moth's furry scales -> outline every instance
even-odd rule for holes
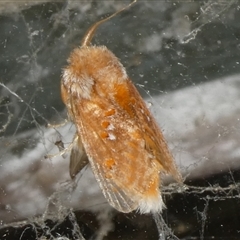
[[[160,130],[141,97],[128,77],[124,68],[112,52],[110,52],[106,47],[84,46],[74,50],[69,59],[69,66],[64,69],[62,83],[61,87],[63,100],[67,107],[71,118],[76,125],[77,129],[77,134],[80,135],[87,155],[96,178],[99,183],[104,195],[111,205],[121,212],[128,212],[138,208],[141,213],[156,212],[161,211],[164,205],[161,196],[159,188],[160,180],[159,173],[164,172],[169,173],[178,178],[180,177]]]

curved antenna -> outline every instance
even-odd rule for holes
[[[110,16],[95,23],[90,27],[84,36],[82,42],[81,41],[81,46],[89,46],[93,37],[94,34],[96,30],[99,26],[100,25],[105,22],[112,18],[121,12],[130,7],[135,3],[138,1],[136,0],[134,0],[134,1],[130,3],[130,4],[116,12],[111,15]]]

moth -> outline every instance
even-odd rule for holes
[[[160,189],[160,173],[171,174],[176,180],[181,181],[181,176],[176,167],[170,152],[160,129],[139,93],[128,76],[125,69],[117,57],[105,46],[91,46],[91,40],[97,28],[103,23],[125,9],[125,8],[94,24],[87,32],[83,39],[81,46],[73,50],[68,60],[68,65],[63,70],[61,82],[61,93],[62,99],[68,111],[70,118],[76,126],[77,131],[70,159],[70,174],[72,178],[89,162],[96,179],[105,197],[111,206],[121,212],[127,213],[137,209],[141,213],[160,213],[164,206]]]

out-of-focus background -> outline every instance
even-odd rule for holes
[[[142,216],[137,213],[121,214],[112,209],[105,200],[92,174],[90,167],[85,168],[72,183],[68,171],[69,154],[48,158],[44,156],[60,152],[56,142],[63,143],[66,148],[71,142],[76,128],[70,123],[58,128],[47,128],[46,124],[59,124],[68,118],[60,96],[60,86],[61,70],[67,63],[67,59],[71,51],[79,45],[84,34],[92,24],[127,5],[131,1],[68,1],[16,1],[0,2],[0,239],[52,239],[62,237],[69,239],[93,238],[98,239],[158,239],[160,230],[167,236],[183,239],[239,239],[240,233],[239,185],[240,179],[240,42],[240,5],[238,1],[139,1],[130,8],[104,24],[99,28],[93,40],[93,44],[107,46],[120,60],[127,69],[128,74],[141,93],[162,129],[185,181],[183,186],[163,177],[165,184],[162,188],[164,201],[167,208],[163,211],[161,225],[157,228],[152,215]]]

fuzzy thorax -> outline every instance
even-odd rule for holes
[[[76,48],[71,54],[68,60],[69,65],[63,70],[62,83],[66,89],[68,94],[70,94],[79,98],[90,99],[92,90],[97,83],[101,83],[101,85],[107,87],[109,90],[116,82],[120,83],[128,78],[126,72],[124,68],[115,55],[104,46],[88,46],[90,47],[83,46],[85,47]]]

